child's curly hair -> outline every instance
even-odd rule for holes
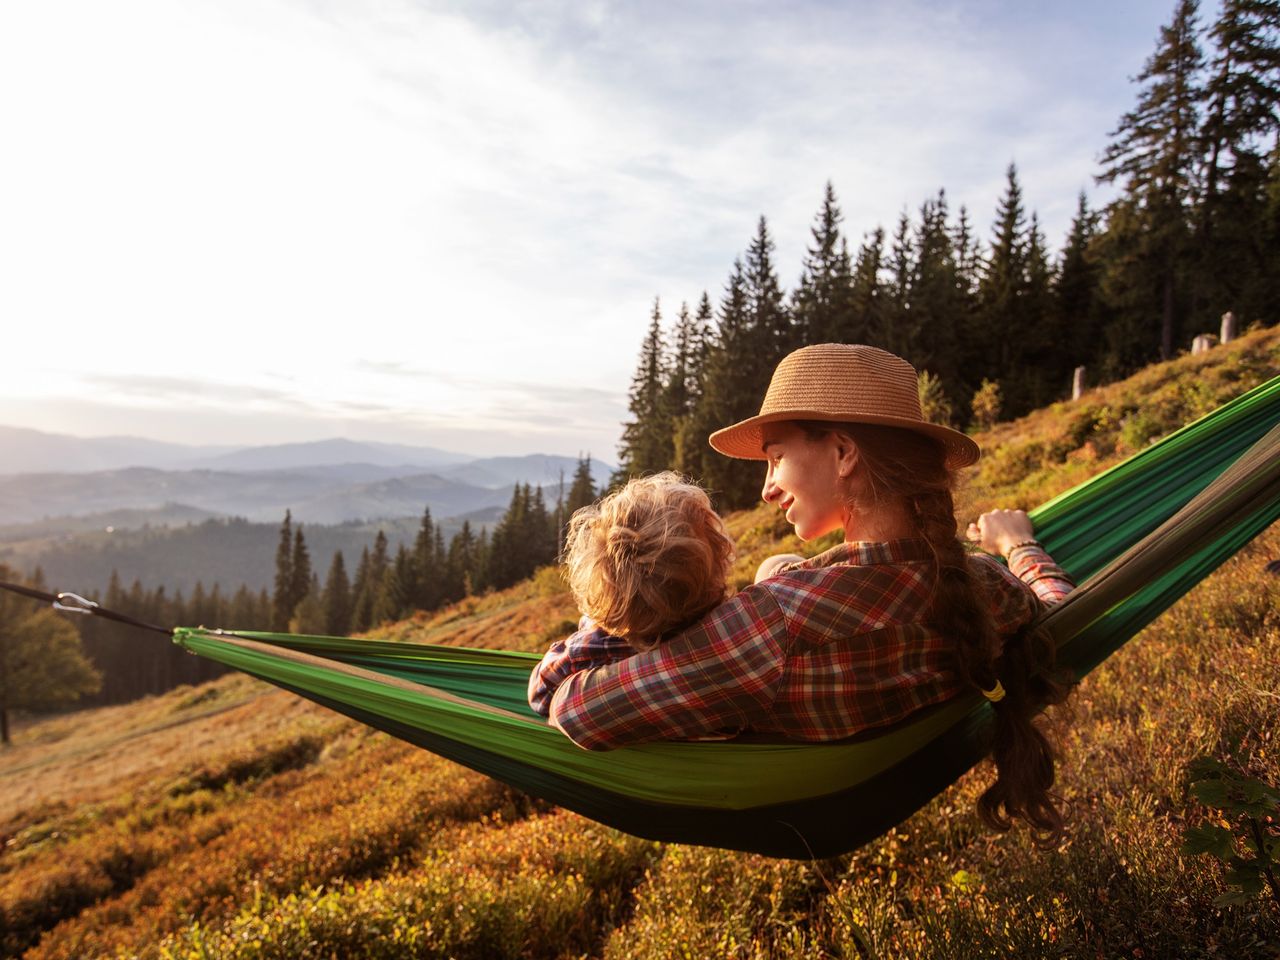
[[[593,505],[577,510],[570,521],[565,550],[566,575],[579,608],[602,628],[641,649],[651,648],[675,629],[692,623],[725,599],[727,574],[734,557],[734,546],[704,490],[671,471],[637,479]]]

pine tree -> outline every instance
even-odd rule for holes
[[[375,624],[395,621],[403,618],[412,610],[412,597],[416,579],[412,555],[402,542],[397,548],[394,558],[385,568],[380,586],[375,597],[373,609],[373,620]]]
[[[1060,394],[1068,381],[1070,368],[1051,326],[1053,309],[1052,294],[1053,277],[1044,238],[1037,216],[1033,211],[1028,231],[1026,286],[1021,308],[1023,329],[1019,337],[1019,347],[1016,352],[1018,375],[1015,379],[1023,410],[1029,410],[1044,406]]]
[[[1267,178],[1266,156],[1274,147],[1280,101],[1280,3],[1275,0],[1224,0],[1220,14],[1209,33],[1216,45],[1205,85],[1205,114],[1201,137],[1204,156],[1204,190],[1197,217],[1195,249],[1198,273],[1194,309],[1220,313],[1230,310],[1246,318],[1273,311],[1275,279],[1271,264],[1273,248],[1266,243]]]
[[[774,246],[765,217],[760,216],[757,232],[746,252],[743,275],[747,315],[747,328],[752,349],[757,353],[754,357],[741,359],[751,361],[757,390],[752,397],[757,405],[762,400],[776,363],[800,344],[779,282],[773,260]]]
[[[854,264],[851,285],[851,328],[841,334],[840,342],[863,343],[888,349],[889,339],[889,323],[885,311],[886,288],[881,276],[884,260],[884,248],[885,234],[883,228],[878,227],[866,236]]]
[[[956,397],[968,394],[960,382],[966,370],[959,354],[956,321],[967,305],[960,297],[961,284],[956,264],[945,193],[940,191],[936,199],[927,201],[922,205],[910,287],[910,314],[914,343],[910,358],[919,370],[927,369],[939,376],[942,391],[953,408]]]
[[[736,260],[718,310],[718,322],[708,351],[702,390],[690,422],[689,439],[700,438],[702,443],[715,430],[758,413],[764,390],[757,388],[757,368],[751,334],[744,269],[741,260]],[[746,507],[758,497],[759,483],[758,471],[738,461],[715,454],[708,446],[701,458],[701,469],[691,474],[706,486],[717,504],[724,508]]]
[[[494,527],[486,579],[497,589],[502,589],[518,581],[525,564],[524,555],[528,545],[523,540],[530,505],[531,491],[527,485],[516,484],[506,511]],[[453,542],[450,547],[451,572],[455,579],[455,585],[459,585],[458,577],[474,573],[474,567],[470,565],[473,559],[474,542],[469,525],[465,528],[467,535],[456,551]],[[465,558],[467,566],[461,567],[455,557]]]
[[[309,553],[300,524],[295,529],[291,563],[290,611],[292,617],[292,612],[309,592],[313,574]]]
[[[453,601],[472,595],[475,575],[477,568],[477,542],[469,521],[465,520],[460,530],[451,540],[448,550],[446,566],[446,581],[448,585],[448,600]],[[497,552],[497,545],[495,541],[493,554]]]
[[[1070,368],[1089,363],[1098,352],[1104,323],[1100,272],[1094,247],[1098,231],[1098,215],[1089,209],[1086,196],[1083,190],[1079,194],[1077,207],[1060,260],[1060,265],[1053,284],[1052,331],[1058,349]]]
[[[800,343],[850,342],[845,339],[853,334],[854,324],[852,305],[852,265],[847,243],[839,230],[842,218],[832,183],[827,181],[822,206],[811,229],[812,239],[803,262],[801,279],[793,297],[793,309],[796,339]]]
[[[347,636],[351,630],[352,608],[351,588],[345,568],[345,562],[341,551],[336,551],[331,562],[322,595],[325,627],[324,633],[334,636]]]
[[[1190,252],[1188,226],[1197,186],[1199,107],[1201,96],[1199,77],[1203,62],[1197,39],[1197,0],[1179,0],[1172,23],[1162,28],[1157,48],[1136,79],[1143,85],[1136,108],[1123,116],[1102,158],[1103,168],[1098,177],[1099,182],[1121,182],[1124,194],[1112,207],[1113,217],[1120,213],[1141,243],[1127,269],[1131,275],[1113,279],[1111,288],[1137,294],[1136,303],[1124,305],[1133,312],[1144,308],[1161,316],[1156,341],[1161,359],[1171,358],[1181,316],[1186,310],[1185,292],[1178,282],[1188,267]]]
[[[594,503],[597,497],[591,470],[591,458],[589,453],[586,457],[579,457],[566,500],[566,516],[571,517],[578,510]]]
[[[413,553],[416,576],[412,599],[413,605],[424,610],[434,610],[440,606],[443,590],[441,565],[436,546],[436,529],[432,521],[430,509],[425,507],[415,541]]]
[[[911,240],[911,230],[909,216],[903,210],[893,236],[886,266],[890,275],[884,293],[881,310],[883,325],[877,345],[909,360],[916,352],[916,336],[910,307],[912,279],[915,273],[914,246]]]
[[[674,425],[688,416],[696,399],[698,371],[697,360],[699,333],[696,320],[689,310],[687,303],[682,303],[677,318],[669,368],[663,396],[664,415]]]
[[[373,573],[370,552],[366,545],[362,550],[352,587],[353,603],[351,621],[351,632],[356,633],[367,631],[372,624],[373,608],[376,586]]]
[[[320,585],[317,578],[313,577],[303,597],[297,604],[289,625],[289,632],[306,635],[321,635],[325,633],[327,625],[326,613],[322,598]]]
[[[628,408],[633,418],[624,425],[619,454],[620,459],[619,472],[624,477],[639,476],[668,468],[673,458],[672,427],[664,401],[666,370],[664,359],[665,344],[661,326],[660,302],[655,298],[649,327],[642,347],[639,361],[628,396]]]
[[[708,456],[712,453],[706,443],[706,430],[710,415],[705,398],[708,387],[710,358],[716,344],[714,312],[709,295],[704,290],[693,321],[694,333],[689,382],[691,389],[687,415],[673,428],[673,468],[688,477],[706,477]]]
[[[272,612],[271,629],[276,632],[282,632],[287,630],[293,607],[295,586],[293,572],[293,541],[290,510],[286,510],[285,517],[281,525],[279,543],[277,551],[274,590],[272,597]]]
[[[972,298],[976,296],[981,276],[982,257],[980,244],[973,230],[966,207],[962,205],[959,210],[955,228],[953,241],[960,294],[972,305]]]
[[[1013,366],[1014,341],[1022,332],[1020,325],[1020,302],[1025,292],[1027,266],[1026,243],[1026,218],[1016,166],[1008,166],[1006,190],[997,207],[993,239],[986,259],[979,287],[979,306],[981,318],[975,344],[982,353],[976,359],[975,368],[988,370],[1003,380]]]

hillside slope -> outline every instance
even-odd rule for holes
[[[1038,851],[1024,830],[1001,836],[982,829],[971,810],[990,773],[979,768],[892,832],[853,854],[817,863],[780,862],[742,854],[636,840],[537,801],[241,676],[134,704],[28,723],[0,760],[0,953],[39,958],[129,955],[147,957],[840,957],[1274,957],[1280,938],[1280,910],[1264,899],[1219,908],[1213,899],[1226,890],[1220,865],[1180,854],[1182,829],[1207,815],[1188,795],[1186,764],[1203,753],[1227,759],[1272,783],[1280,782],[1280,579],[1263,571],[1280,553],[1280,530],[1272,528],[1085,680],[1064,720],[1060,787],[1075,812],[1071,834],[1056,850]],[[1261,331],[1202,357],[1186,357],[994,430],[980,439],[989,454],[973,473],[961,513],[965,517],[988,505],[1039,503],[1181,423],[1280,371],[1280,331]],[[574,608],[554,570],[511,589],[386,627],[377,634],[404,640],[538,650],[573,627]],[[741,584],[764,554],[798,546],[775,510],[763,508],[728,518],[741,552],[734,575]]]

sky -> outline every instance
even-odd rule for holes
[[[1011,161],[1054,249],[1060,248],[1082,188],[1100,205],[1108,189],[1093,186],[1099,153],[1138,89],[1132,83],[1174,7],[1173,0],[1061,4],[1030,0],[835,2],[520,0],[41,0],[0,6],[0,424],[82,436],[130,435],[191,444],[272,444],[336,437],[429,445],[477,455],[553,453],[615,459],[628,390],[655,296],[667,321],[706,290],[716,302],[732,265],[767,216],[783,287],[793,289],[826,181],[833,182],[851,244],[945,188],[953,210],[963,203],[985,238]]]

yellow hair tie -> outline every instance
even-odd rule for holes
[[[1006,696],[1006,692],[998,678],[993,688],[989,690],[982,690],[983,695],[990,701],[994,703],[1000,701]]]

